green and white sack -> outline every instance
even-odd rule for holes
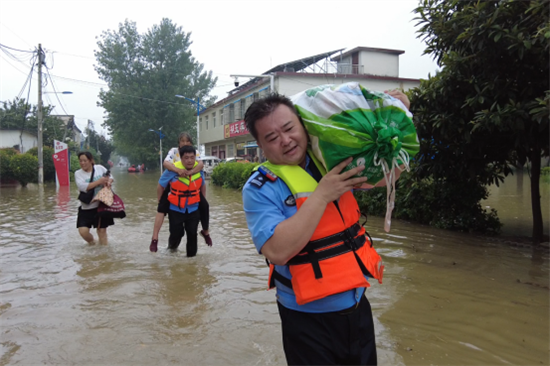
[[[365,165],[365,169],[358,175],[368,177],[368,181],[359,189],[368,189],[378,186],[387,185],[387,207],[385,229],[389,231],[395,195],[395,182],[398,174],[397,170],[409,169],[409,159],[419,151],[419,142],[410,111],[398,100],[384,93],[368,90],[355,81],[339,85],[324,85],[306,90],[291,97],[306,127],[310,140],[310,151],[314,156],[328,171],[347,158],[353,157],[352,161],[343,171],[352,169],[359,165]]]

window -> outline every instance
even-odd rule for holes
[[[224,117],[224,108],[220,109],[220,121],[221,125],[224,125],[225,124]]]
[[[253,93],[253,101],[258,101],[256,100],[260,99],[259,93],[258,92],[254,92],[256,93]]]
[[[199,127],[201,131],[203,130],[203,126],[202,117],[199,117]]]
[[[240,103],[240,107],[241,111],[240,112],[240,119],[244,119],[245,114],[246,110],[246,99],[241,99]]]
[[[235,121],[235,115],[234,104],[230,104],[229,107],[229,121],[230,123]]]
[[[205,117],[205,127],[207,131],[209,129],[208,116],[207,114]]]
[[[231,144],[228,144],[228,152],[227,157],[234,157],[234,146],[231,142]]]
[[[217,127],[216,126],[216,112],[215,110],[212,114],[212,120],[213,128]]]
[[[245,114],[249,106],[253,103],[254,99],[253,100],[253,95],[249,95],[245,100]]]
[[[234,121],[238,121],[242,119],[241,111],[242,112],[240,105],[242,100],[239,100],[233,103],[235,114],[234,119],[235,117]]]

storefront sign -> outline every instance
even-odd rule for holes
[[[54,165],[56,172],[56,182],[58,186],[70,186],[69,175],[69,162],[68,145],[58,140],[54,140],[54,148],[55,152],[52,156],[54,161]]]
[[[229,127],[229,137],[233,137],[238,136],[249,134],[249,132],[247,128],[246,127],[244,120],[240,120],[242,121],[235,122],[228,125]]]
[[[225,139],[230,138],[230,125],[228,124],[226,125],[224,125],[224,137]]]

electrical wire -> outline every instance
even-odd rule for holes
[[[59,103],[62,110],[64,111],[65,115],[69,115],[64,108],[62,103],[58,96],[58,94],[53,81],[49,72],[49,68],[46,67],[46,75],[49,77],[45,79],[47,79],[49,78],[51,82],[52,88],[54,89],[54,93]]]
[[[27,72],[23,71],[22,71],[11,63],[9,60],[0,53],[0,58],[1,58],[7,63],[15,69],[21,73],[25,75],[27,75]],[[30,66],[24,65],[27,67],[29,67]]]
[[[0,23],[0,25],[2,25],[4,27],[14,35],[30,47],[32,48],[33,46],[30,45],[27,41],[22,38],[12,30],[4,23]]]
[[[27,80],[29,85],[27,94],[27,98],[25,101],[25,103],[26,107],[27,107],[23,116],[23,124],[21,130],[22,131],[24,130],[27,117],[26,119],[27,114],[30,112],[30,105],[29,100],[31,87],[32,81],[32,75],[34,67],[34,63],[29,74],[29,78]]]
[[[29,90],[32,81],[32,77],[34,69],[34,64],[32,68],[31,66],[31,69],[25,82],[21,90],[18,95],[18,98],[21,98],[21,96],[28,82],[29,84]],[[27,97],[27,101],[28,103],[28,99]]]
[[[26,50],[22,50],[11,47],[1,44],[0,43],[0,47],[8,48],[9,49],[15,51],[27,53],[35,53],[34,49],[33,51]]]

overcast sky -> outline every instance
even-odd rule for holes
[[[79,0],[63,1],[50,1],[0,0],[0,44],[18,49],[32,51],[41,43],[47,54],[47,61],[53,81],[43,91],[72,91],[73,95],[66,95],[44,94],[44,103],[55,105],[54,114],[68,114],[75,115],[77,125],[83,130],[88,119],[94,121],[96,130],[100,131],[105,112],[97,106],[99,89],[107,87],[95,72],[93,51],[97,48],[97,37],[105,30],[114,30],[126,19],[136,22],[140,34],[145,32],[164,17],[169,18],[186,32],[191,32],[191,51],[194,57],[219,79],[213,93],[223,99],[234,86],[229,74],[261,74],[279,64],[320,53],[342,48],[348,49],[360,46],[396,49],[406,51],[400,57],[400,76],[408,78],[426,78],[437,70],[437,66],[428,55],[421,56],[426,46],[417,37],[413,11],[419,0],[365,0],[349,1],[343,0],[323,1],[301,0],[207,1],[132,1],[128,0],[90,1]],[[0,101],[12,100],[21,93],[26,99],[29,88],[22,89],[30,70],[30,53],[11,52],[17,60],[0,51]],[[30,92],[30,103],[37,103],[37,84],[35,75]]]

